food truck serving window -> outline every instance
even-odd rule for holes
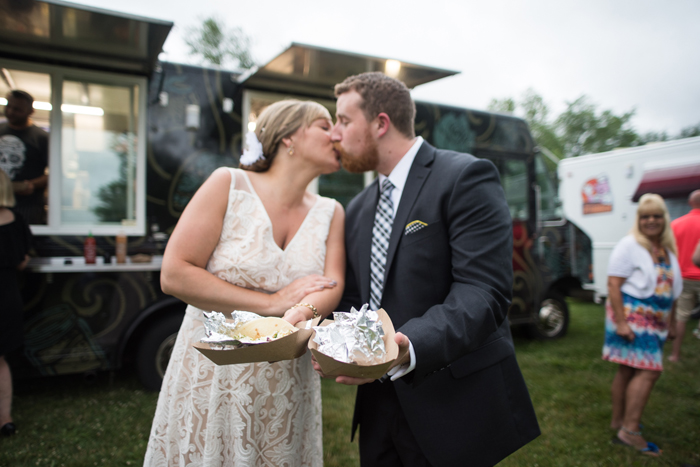
[[[35,103],[34,123],[49,133],[48,186],[43,191],[46,214],[42,222],[32,222],[33,234],[44,235],[66,234],[85,235],[90,232],[96,235],[115,235],[121,231],[131,235],[143,235],[145,228],[145,110],[146,78],[16,62],[0,59],[0,68],[5,78],[1,89],[3,97],[12,88],[26,91],[33,95]]]

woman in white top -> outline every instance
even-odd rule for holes
[[[674,338],[675,322],[675,302],[682,289],[682,279],[677,259],[675,240],[671,231],[668,211],[662,198],[655,194],[647,194],[640,197],[635,223],[629,235],[623,238],[615,247],[611,255],[608,268],[608,299],[606,303],[606,323],[603,359],[620,364],[612,385],[612,418],[611,427],[618,430],[614,442],[631,446],[648,455],[657,456],[662,452],[654,443],[647,442],[642,435],[639,423],[643,411],[655,383],[663,370],[662,353],[665,340]]]
[[[203,336],[202,312],[211,310],[227,313],[240,309],[266,316],[282,316],[292,323],[331,313],[339,303],[344,285],[345,258],[344,245],[344,212],[338,202],[306,191],[310,182],[319,175],[334,172],[341,168],[330,138],[331,119],[327,110],[317,103],[288,100],[274,103],[260,114],[255,134],[247,134],[248,148],[241,159],[242,169],[218,168],[191,199],[170,239],[163,260],[161,282],[163,290],[189,303],[162,385],[144,464],[150,466],[323,466],[320,382],[312,367],[309,353],[292,361],[216,366],[191,346]]]

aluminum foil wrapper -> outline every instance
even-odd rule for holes
[[[209,313],[204,312],[205,319],[204,323],[205,331],[205,337],[201,339],[201,342],[221,346],[225,349],[239,347],[243,344],[236,337],[238,328],[241,324],[263,317],[259,315],[251,312],[234,310],[231,314],[232,316],[232,322],[227,322],[225,314],[213,311]]]
[[[318,351],[340,362],[368,365],[383,363],[386,357],[386,349],[382,337],[384,333],[381,322],[376,311],[369,310],[367,303],[358,311],[353,307],[349,313],[339,312],[334,312],[334,322],[326,326],[314,326],[315,334],[314,340],[318,345]]]

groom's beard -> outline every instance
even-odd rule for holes
[[[336,143],[335,148],[340,155],[343,168],[349,172],[354,173],[360,173],[375,170],[379,161],[379,157],[377,143],[370,138],[369,131],[365,139],[366,143],[360,154],[350,154],[343,149],[340,143]]]

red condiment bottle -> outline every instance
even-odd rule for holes
[[[97,253],[96,248],[96,241],[91,232],[90,232],[88,237],[84,240],[84,258],[86,264],[96,264],[96,257]]]

